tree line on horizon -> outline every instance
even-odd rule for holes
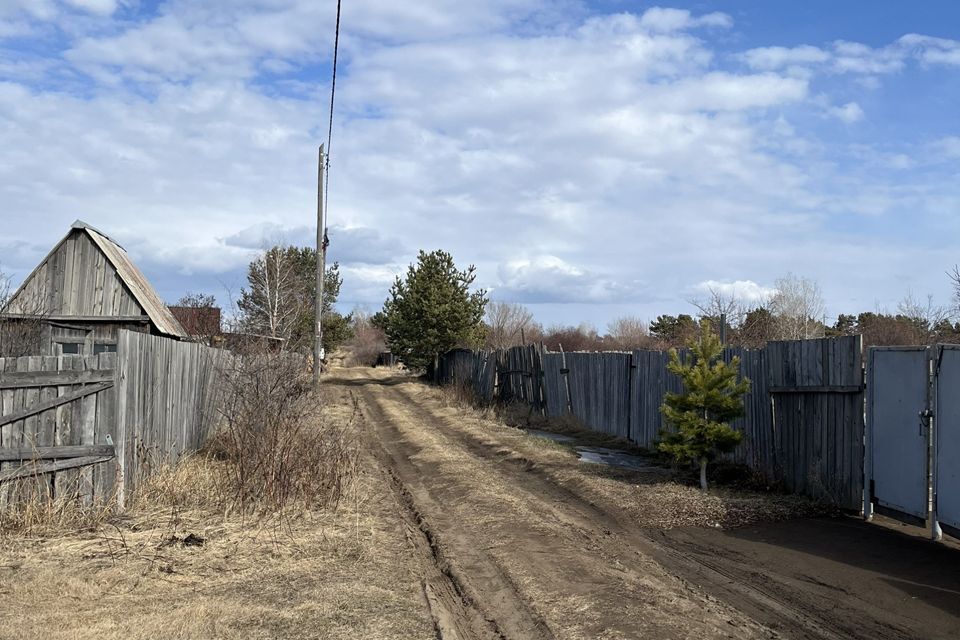
[[[701,320],[719,335],[722,323],[727,345],[758,348],[773,340],[790,340],[863,334],[865,346],[917,345],[960,341],[960,271],[948,273],[956,293],[954,306],[938,306],[929,296],[923,302],[908,294],[893,312],[879,310],[840,314],[832,323],[826,321],[822,291],[815,281],[790,274],[776,280],[773,294],[764,300],[746,301],[713,288],[703,298],[691,300],[692,313],[662,314],[649,322],[637,316],[622,316],[609,323],[604,334],[588,323],[542,326],[530,309],[517,302],[489,300],[485,291],[474,288],[476,267],[458,268],[451,254],[443,251],[421,252],[402,278],[398,275],[381,310],[371,314],[359,309],[343,315],[334,308],[343,282],[337,262],[329,266],[325,274],[324,319],[324,347],[329,354],[345,344],[358,364],[374,364],[378,356],[388,348],[414,368],[427,367],[435,355],[457,347],[494,350],[527,344],[540,344],[552,351],[626,351],[636,349],[667,349],[684,346],[701,334]],[[278,245],[264,251],[248,265],[246,284],[241,290],[231,325],[238,331],[283,339],[286,350],[309,352],[313,345],[316,251],[311,248]],[[193,306],[214,305],[213,297],[191,294],[179,302]]]

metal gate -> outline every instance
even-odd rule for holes
[[[866,459],[865,472],[867,479],[863,512],[868,518],[875,507],[894,516],[904,515],[923,520],[928,517],[929,489],[928,459],[929,455],[929,431],[922,417],[929,407],[930,351],[927,347],[874,347],[869,350],[867,369],[868,390]]]
[[[960,345],[938,345],[934,347],[876,347],[870,349],[868,357],[868,384],[864,512],[867,518],[876,510],[901,519],[925,521],[933,537],[939,537],[941,529],[960,538]]]
[[[935,433],[935,516],[944,530],[953,535],[960,537],[960,346],[952,345],[938,346],[936,364],[934,371],[936,378]]]

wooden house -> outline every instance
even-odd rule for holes
[[[0,312],[0,320],[7,329],[6,334],[30,335],[30,354],[48,355],[77,354],[92,355],[116,350],[118,330],[125,329],[178,339],[186,339],[186,332],[121,246],[105,234],[78,220],[66,235],[23,282]]]

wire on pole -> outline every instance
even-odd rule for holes
[[[339,41],[341,9],[341,0],[337,0],[337,8],[334,47],[332,66],[332,75],[329,111],[328,132],[325,161],[326,165],[325,183],[325,195],[329,199],[329,173],[333,123],[334,119],[334,108],[337,70]]]

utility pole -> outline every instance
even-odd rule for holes
[[[317,256],[316,289],[315,320],[314,373],[314,386],[319,388],[321,363],[323,356],[322,338],[323,334],[322,317],[324,286],[325,254],[325,233],[323,180],[325,159],[324,146],[322,143],[319,148],[318,169],[317,214],[317,240],[316,244]]]

